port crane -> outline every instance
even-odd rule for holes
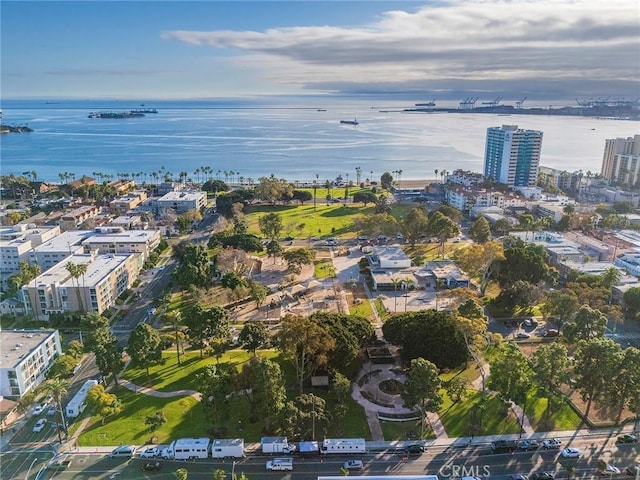
[[[525,100],[529,97],[525,96],[520,100],[516,102],[516,109],[521,109]]]
[[[480,97],[466,97],[464,101],[460,102],[459,107],[461,109],[471,109],[475,108],[475,104],[479,98]]]
[[[501,101],[504,98],[501,96],[492,101],[482,102],[482,105],[484,105],[492,107],[498,106]]]

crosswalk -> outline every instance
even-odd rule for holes
[[[618,343],[624,346],[633,346],[640,347],[640,332],[607,332],[605,336]]]

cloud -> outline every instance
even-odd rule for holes
[[[638,91],[636,82],[640,73],[640,41],[638,21],[639,8],[634,0],[470,0],[445,2],[435,6],[424,6],[412,12],[390,11],[382,13],[376,22],[355,27],[315,26],[272,28],[262,31],[194,31],[178,30],[162,32],[162,38],[197,46],[207,46],[241,53],[232,60],[239,66],[261,65],[262,74],[271,81],[304,89],[324,87],[335,91],[350,90],[355,84],[367,89],[373,82],[401,89],[413,84],[438,85],[445,79],[463,90],[473,89],[476,82],[494,81],[496,85],[521,91],[535,79],[554,83],[556,90],[572,96],[577,83],[585,82],[606,92],[632,95]],[[624,91],[611,92],[607,82]]]

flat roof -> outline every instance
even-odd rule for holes
[[[58,263],[29,283],[27,287],[36,288],[40,286],[47,286],[55,283],[60,286],[75,287],[75,282],[66,268],[66,264],[69,262],[76,264],[87,264],[87,270],[81,282],[84,287],[91,287],[96,285],[103,279],[124,262],[133,254],[100,254],[94,256],[90,254],[75,254],[67,258],[66,262]]]
[[[56,330],[0,330],[0,343],[2,346],[2,353],[0,356],[0,368],[14,368],[27,356],[32,352],[43,342],[51,336],[55,334]]]
[[[72,230],[61,233],[61,234],[34,248],[33,250],[37,252],[70,250],[69,249],[74,246],[79,246],[88,237],[94,234],[94,232],[87,230]]]
[[[170,191],[158,199],[158,201],[189,201],[198,199],[204,195],[206,196],[206,192],[202,191]]]
[[[114,233],[98,233],[85,240],[82,244],[101,244],[107,242],[117,243],[130,242],[138,243],[147,241],[159,232],[159,230],[126,230],[126,231]]]

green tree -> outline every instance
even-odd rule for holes
[[[494,354],[489,361],[490,371],[488,386],[490,389],[498,392],[505,403],[512,402],[523,406],[523,417],[526,409],[527,392],[532,384],[532,377],[533,373],[526,357],[514,342],[506,342],[498,345]],[[521,421],[521,426],[524,418]]]
[[[381,176],[380,182],[383,189],[390,190],[393,184],[393,178],[392,174],[388,172],[384,172]]]
[[[377,197],[375,193],[371,191],[367,190],[362,190],[357,192],[353,196],[353,203],[361,203],[365,206],[370,203],[376,203]]]
[[[578,310],[574,317],[573,322],[568,323],[564,326],[563,333],[566,340],[571,344],[575,344],[582,340],[587,340],[598,337],[602,337],[605,333],[607,322],[607,317],[598,310],[592,309],[584,304]]]
[[[287,402],[283,414],[285,426],[285,430],[288,436],[302,440],[310,438],[315,441],[317,434],[322,437],[326,437],[331,418],[326,410],[326,403],[324,399],[313,394],[300,394],[291,401]]]
[[[279,213],[271,212],[259,217],[258,221],[260,230],[265,237],[271,241],[277,240],[284,227],[282,217]]]
[[[411,209],[401,223],[401,227],[404,237],[408,240],[412,247],[414,247],[417,241],[423,236],[428,235],[429,231],[429,223],[428,218],[423,209],[419,207],[416,207]]]
[[[177,364],[179,367],[181,364],[181,360],[180,356],[182,351],[182,346],[185,339],[185,335],[181,327],[181,314],[179,310],[174,310],[164,313],[164,319],[173,327],[174,341],[176,346]]]
[[[284,252],[283,257],[287,264],[290,271],[296,274],[300,273],[303,265],[308,265],[313,264],[313,262],[315,255],[314,251],[308,248],[293,248]]]
[[[256,321],[258,322],[245,322],[245,323],[238,337],[238,341],[246,351],[252,352],[255,357],[257,349],[264,347],[268,343],[269,335],[267,328],[262,322]]]
[[[469,230],[469,237],[477,243],[483,244],[487,242],[491,239],[491,232],[489,223],[485,217],[482,216],[476,220]]]
[[[331,392],[334,398],[334,404],[331,410],[331,414],[334,424],[336,424],[341,432],[344,431],[344,424],[347,411],[347,402],[350,397],[352,390],[351,382],[347,377],[338,372],[333,375],[333,380],[331,384]]]
[[[620,422],[623,411],[626,405],[635,414],[637,414],[640,400],[640,349],[633,347],[629,347],[618,353],[617,358],[618,365],[615,371],[614,380],[608,383],[604,401],[605,405],[617,410],[617,422]]]
[[[94,353],[97,367],[105,380],[111,375],[115,384],[118,385],[118,374],[124,367],[124,361],[122,357],[123,348],[118,345],[118,341],[114,334],[110,330],[109,320],[102,316],[96,313],[91,313],[82,318],[81,328],[84,332],[85,350]]]
[[[150,365],[159,363],[162,359],[162,341],[159,333],[152,327],[146,323],[139,323],[129,338],[126,350],[131,359],[132,365],[137,366],[146,367],[147,376],[149,376],[149,369]]]
[[[268,288],[260,282],[252,280],[247,281],[251,298],[256,304],[256,308],[260,308],[260,307],[264,302],[269,292]]]
[[[566,381],[568,375],[569,361],[566,347],[562,344],[556,342],[539,346],[534,353],[532,362],[534,374],[534,377],[541,388],[541,392],[546,396],[548,400],[546,412],[548,419],[551,412],[553,400],[559,391],[560,385]]]
[[[574,372],[576,385],[582,396],[583,400],[587,402],[587,406],[584,414],[584,418],[588,418],[593,400],[601,399],[607,390],[609,384],[612,380],[612,372],[615,372],[619,364],[617,360],[620,350],[620,346],[611,340],[604,337],[597,337],[586,340],[580,340],[576,351]]]
[[[428,412],[437,412],[442,405],[443,400],[439,392],[441,386],[441,382],[436,365],[422,358],[412,359],[403,391],[401,395],[404,402],[407,407],[416,409],[420,412],[421,418],[421,434],[420,439],[424,438],[424,426],[426,418]]]
[[[569,289],[561,289],[551,291],[546,294],[545,300],[541,308],[543,315],[547,318],[553,317],[558,323],[563,324],[573,319],[579,308],[579,303],[577,294]]]
[[[65,267],[68,272],[72,278],[75,284],[75,290],[76,288],[78,306],[81,312],[86,312],[82,299],[80,288],[78,281],[79,278],[84,276],[87,270],[87,264],[76,264],[70,261],[66,263]]]
[[[609,304],[611,301],[611,297],[613,292],[613,288],[618,285],[620,281],[622,276],[622,272],[616,267],[612,267],[607,268],[602,274],[602,285],[608,289],[609,289]]]
[[[457,403],[461,401],[465,398],[469,384],[469,379],[461,375],[456,375],[446,382],[444,386],[447,394],[453,403]]]
[[[196,379],[201,395],[201,403],[206,417],[213,425],[220,426],[229,418],[229,413],[230,403],[233,399],[235,385],[237,373],[235,367],[221,368],[219,366],[208,364],[200,372],[196,374]]]
[[[404,362],[408,363],[413,359],[421,357],[433,363],[440,369],[454,368],[462,365],[468,360],[468,350],[461,324],[453,312],[429,310],[394,315],[383,324],[383,335],[391,343],[400,347],[401,356]]]
[[[523,241],[519,239],[510,239],[510,241],[505,243],[504,251],[505,259],[498,263],[497,278],[501,286],[511,285],[518,280],[524,280],[534,285],[553,278],[553,272],[547,263],[547,256],[542,245],[527,244]]]
[[[184,257],[172,274],[178,284],[187,290],[191,285],[195,285],[201,288],[208,287],[212,281],[212,277],[210,267],[210,262],[205,245],[187,245],[184,250]]]
[[[74,368],[79,363],[76,359],[71,356],[67,354],[63,354],[54,360],[49,369],[46,373],[46,377],[50,379],[62,377],[68,377],[72,376]]]
[[[286,400],[286,393],[284,377],[278,364],[270,360],[257,357],[252,357],[239,376],[240,392],[249,400],[252,422],[261,422],[266,432],[270,432],[285,406]]]
[[[379,195],[375,203],[375,213],[378,214],[382,214],[389,213],[391,210],[387,196],[383,194]]]
[[[244,287],[246,283],[244,279],[240,276],[234,272],[228,272],[223,275],[221,281],[221,285],[225,288],[227,288],[233,291],[240,287]]]
[[[276,337],[275,342],[284,359],[291,362],[296,372],[296,377],[300,392],[303,393],[304,381],[318,369],[326,365],[330,354],[335,349],[335,341],[325,327],[316,323],[309,318],[287,314],[282,320],[281,330]]]
[[[149,426],[153,436],[157,429],[167,422],[167,419],[162,409],[156,411],[153,415],[147,415],[145,418],[144,423]]]
[[[429,230],[432,236],[437,237],[440,242],[440,254],[444,255],[444,244],[446,240],[454,237],[459,234],[459,228],[457,223],[456,223],[440,211],[436,210],[429,215]]]
[[[499,262],[505,259],[503,245],[497,241],[490,241],[483,244],[473,244],[461,249],[455,251],[453,257],[463,270],[472,276],[480,279],[480,296],[484,295],[492,274],[494,265]]]
[[[293,193],[293,200],[299,201],[302,206],[306,201],[310,201],[313,199],[313,195],[309,191],[305,190],[294,190]]]
[[[636,316],[639,311],[640,313],[640,287],[630,287],[623,295],[623,300],[625,308],[627,312],[628,316],[632,318]]]
[[[70,356],[76,360],[81,360],[83,356],[84,352],[84,346],[80,341],[76,340],[71,340],[68,344],[66,348],[66,354]]]
[[[67,429],[65,417],[63,411],[62,400],[67,395],[69,387],[68,382],[58,378],[46,381],[40,389],[46,394],[51,396],[56,406],[59,422],[63,427],[62,429],[58,428],[57,430],[59,442],[62,443],[62,430],[67,436]],[[22,396],[26,399],[28,396]]]
[[[107,417],[121,413],[121,403],[115,394],[108,393],[102,384],[97,384],[90,388],[87,393],[87,404],[92,411],[101,417],[101,423],[104,424]]]
[[[283,250],[282,247],[278,241],[274,240],[272,240],[267,244],[266,249],[268,255],[274,258],[274,263],[277,256],[282,254]]]

